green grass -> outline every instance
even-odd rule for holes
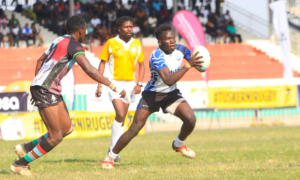
[[[57,147],[47,155],[31,163],[31,169],[39,174],[31,177],[22,177],[11,173],[9,168],[16,156],[13,151],[13,146],[26,141],[0,141],[0,179],[39,179],[43,180],[52,179],[231,179],[281,179],[300,179],[300,127],[294,127],[292,128],[263,128],[244,130],[198,131],[193,133],[187,140],[186,145],[196,151],[196,158],[192,159],[187,159],[180,154],[174,152],[171,148],[171,143],[178,133],[166,133],[148,134],[136,137],[121,153],[121,162],[115,164],[115,168],[111,170],[107,170],[101,169],[101,165],[96,161],[105,158],[110,142],[110,137],[103,137],[87,139],[69,139],[65,140]]]

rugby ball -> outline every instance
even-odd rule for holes
[[[192,56],[193,56],[198,52],[199,52],[197,56],[202,56],[203,58],[199,60],[204,61],[204,63],[202,63],[202,67],[198,66],[196,66],[194,67],[203,72],[210,66],[211,57],[209,52],[206,47],[199,45],[200,46],[196,46],[193,51]]]

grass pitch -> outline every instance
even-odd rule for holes
[[[12,148],[17,144],[26,141],[0,141],[0,179],[43,179],[41,180],[54,179],[265,179],[300,179],[300,127],[294,127],[292,128],[270,128],[211,131],[196,131],[186,140],[186,145],[196,152],[196,158],[192,159],[185,158],[180,154],[173,151],[170,145],[178,133],[166,133],[148,134],[136,137],[120,154],[122,159],[120,163],[115,163],[115,168],[111,170],[103,170],[97,160],[105,158],[110,142],[110,137],[103,137],[87,139],[69,139],[65,140],[57,147],[48,154],[31,163],[31,169],[39,174],[31,177],[21,177],[10,172],[10,166],[16,157]]]

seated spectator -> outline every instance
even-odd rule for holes
[[[178,9],[180,8],[181,10],[185,10],[185,6],[183,0],[179,0],[177,3]]]
[[[133,32],[133,37],[136,38],[140,38],[140,42],[142,42],[142,36],[143,38],[140,27],[135,23],[134,24],[133,29],[132,34]]]
[[[27,47],[31,46],[29,43],[29,39],[32,38],[33,34],[32,35],[32,30],[29,26],[27,22],[24,27],[22,29],[22,38],[26,43]]]
[[[108,13],[108,27],[109,29],[113,27],[114,26],[117,19],[116,12],[115,10],[110,9],[110,11]]]
[[[124,8],[128,10],[129,12],[131,10],[132,6],[132,2],[129,0],[127,4],[124,4]]]
[[[150,34],[154,36],[154,32],[157,26],[157,19],[155,15],[156,14],[152,14],[148,19],[148,25]]]
[[[34,45],[36,44],[36,40],[40,42],[39,43],[38,46],[42,46],[44,42],[41,35],[40,30],[38,31],[36,28],[35,23],[32,23],[31,26],[32,33],[32,37],[29,38],[32,39],[33,39],[33,43]]]
[[[216,42],[217,34],[217,30],[216,32],[217,28],[214,24],[213,22],[209,21],[208,22],[205,27],[206,27],[206,33],[210,35],[212,39],[212,41]]]
[[[230,38],[230,43],[235,43],[235,37],[237,37],[240,44],[242,41],[242,39],[240,34],[236,34],[236,29],[234,25],[233,21],[230,21],[227,26],[227,29],[228,35]]]
[[[161,4],[160,0],[155,0],[152,4],[152,6],[156,12],[159,12],[161,9]]]
[[[43,10],[43,5],[40,0],[37,0],[35,4],[33,6],[33,10],[37,17],[37,21],[40,23],[42,22],[45,17],[44,18],[45,14],[44,9]]]
[[[19,41],[20,29],[18,25],[17,21],[14,21],[14,25],[13,23],[11,30],[9,31],[11,31],[11,35],[13,40],[13,45],[14,47],[16,43],[18,48],[19,46]]]
[[[0,28],[2,24],[3,26],[4,24],[7,25],[8,23],[8,21],[6,15],[3,13],[4,14],[0,15]]]
[[[58,31],[58,35],[61,35],[59,36],[66,34],[67,33],[65,24],[65,20],[63,15],[62,14],[59,18],[58,23],[57,21],[58,29],[57,27]]]
[[[92,26],[94,29],[99,25],[101,25],[101,21],[97,16],[95,13],[94,15],[90,22]]]
[[[11,28],[16,24],[19,28],[20,26],[18,19],[15,18],[15,14],[13,14],[12,13],[11,18],[9,21],[9,27]]]
[[[97,30],[94,30],[93,34],[93,38],[96,39],[100,40],[99,41],[99,45],[104,45],[105,43],[109,38],[108,30],[107,30],[106,26],[101,25],[103,26],[98,25],[96,29]]]
[[[37,19],[36,15],[34,11],[31,7],[31,5],[29,5],[28,0],[25,0],[25,5],[23,5],[23,10],[22,15],[26,15],[24,16],[31,18],[35,21],[37,21]]]
[[[136,18],[140,19],[144,19],[146,16],[146,12],[145,12],[143,7],[142,7],[138,10],[137,10],[136,14]]]
[[[81,9],[80,2],[77,0],[75,0],[74,3],[74,10],[76,15],[82,14],[81,13]]]
[[[120,6],[122,7],[118,10],[117,11],[117,18],[119,18],[123,16],[130,16],[130,14],[128,10],[123,7],[125,6]]]
[[[228,22],[232,21],[231,14],[230,16],[230,11],[228,10],[227,9],[226,14],[223,15],[225,20]]]
[[[7,24],[3,24],[3,25],[0,29],[0,48],[1,46],[1,42],[3,43],[3,47],[5,47],[5,42],[9,42],[11,46],[13,44],[12,39],[11,37],[9,27],[8,29]]]
[[[63,16],[67,15],[65,11],[65,6],[63,0],[59,0],[59,2],[60,3],[56,4],[58,19],[59,17],[59,16],[63,15]]]
[[[160,11],[157,13],[163,17],[165,22],[169,22],[169,13],[167,9],[168,8],[166,8],[163,6],[162,6]]]

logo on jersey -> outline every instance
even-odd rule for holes
[[[51,98],[52,102],[52,103],[56,103],[57,101],[55,96],[53,94],[52,96],[52,100]]]
[[[82,47],[78,47],[76,48],[77,52],[79,50],[84,50],[84,48]]]
[[[119,48],[115,48],[115,51],[119,51],[121,49]]]
[[[131,51],[134,55],[136,52],[136,48],[132,47],[131,50]]]

